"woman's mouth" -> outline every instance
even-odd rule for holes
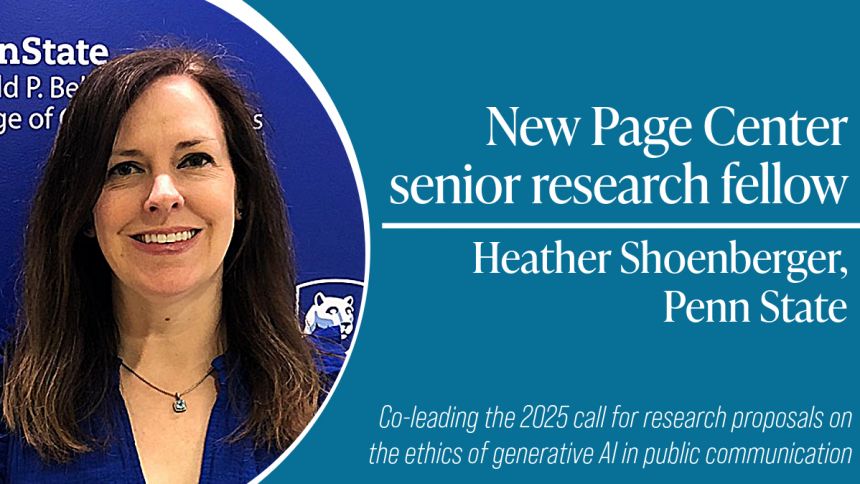
[[[132,236],[132,238],[145,244],[170,244],[189,240],[195,237],[201,230],[199,229],[191,229],[187,230],[170,233],[152,233],[140,234]]]

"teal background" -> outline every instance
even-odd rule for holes
[[[485,409],[496,404],[517,411],[526,403],[556,403],[589,408],[603,403],[639,409],[792,409],[857,410],[856,252],[858,231],[382,231],[382,222],[510,221],[519,222],[640,221],[858,222],[858,99],[856,8],[824,1],[801,5],[742,2],[572,5],[451,2],[427,4],[341,5],[252,1],[251,5],[273,22],[305,57],[332,96],[354,143],[364,179],[371,221],[371,274],[362,327],[346,373],[314,428],[267,482],[372,480],[376,482],[728,482],[857,482],[857,455],[849,466],[659,466],[509,466],[498,471],[485,466],[372,466],[367,463],[369,444],[414,445],[427,441],[466,446],[489,440],[501,445],[600,445],[607,439],[644,446],[688,440],[700,445],[789,445],[793,442],[857,447],[858,427],[843,431],[697,432],[653,431],[483,431],[471,436],[460,431],[379,430],[380,406]],[[717,187],[722,166],[735,159],[754,166],[763,161],[782,161],[784,172],[852,176],[839,206],[722,206],[714,194],[709,206],[530,206],[523,197],[517,206],[390,206],[389,180],[396,174],[457,174],[470,162],[476,174],[638,174],[674,172],[688,159]],[[788,284],[783,276],[684,276],[562,275],[533,277],[473,275],[473,241],[500,241],[512,248],[540,248],[560,238],[573,249],[614,249],[627,240],[647,239],[663,248],[725,248],[729,239],[748,249],[842,249],[849,278],[818,277],[801,284]],[[574,148],[486,146],[490,105],[550,116],[590,116],[590,106],[610,105],[627,114],[689,116],[694,122],[695,141],[657,160],[644,159],[639,148],[589,147],[590,132],[582,125]],[[680,289],[701,297],[747,297],[754,303],[765,288],[811,298],[819,294],[848,299],[850,319],[842,325],[702,325],[662,323],[664,289]],[[849,116],[841,147],[718,148],[707,144],[700,131],[706,110],[726,103],[743,115]]]

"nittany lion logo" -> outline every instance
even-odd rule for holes
[[[341,340],[346,339],[352,332],[354,328],[354,301],[353,296],[349,295],[344,298],[332,296],[326,296],[321,292],[317,292],[314,297],[314,305],[307,311],[305,319],[304,334],[311,334],[318,328],[340,327],[340,332]]]

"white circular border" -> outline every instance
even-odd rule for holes
[[[326,111],[338,134],[348,157],[356,183],[361,204],[365,241],[365,255],[364,292],[357,322],[361,322],[367,299],[367,285],[369,281],[370,255],[370,230],[366,194],[355,151],[345,126],[332,100],[319,79],[310,66],[284,35],[265,18],[250,6],[239,0],[206,0],[236,18],[255,31],[273,46],[298,72],[314,93]],[[284,460],[303,439],[327,406],[329,399],[327,398],[307,427],[281,456],[251,482],[253,484],[259,483],[281,464]],[[340,381],[351,356],[362,325],[357,323],[356,332],[353,338],[352,346],[348,352],[342,368],[329,393],[334,392]]]

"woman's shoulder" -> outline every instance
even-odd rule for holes
[[[323,383],[323,388],[327,393],[342,369],[344,363],[346,358],[346,349],[343,345],[339,327],[333,327],[318,329],[309,336],[309,340],[315,348],[317,353],[316,362],[317,368]]]

